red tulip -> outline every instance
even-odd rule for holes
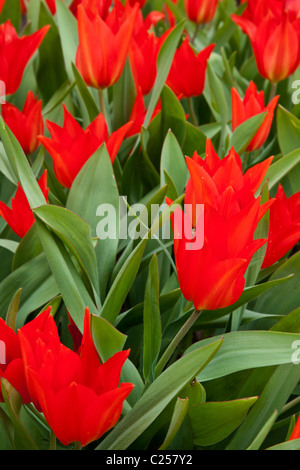
[[[264,92],[262,91],[258,93],[255,83],[251,81],[243,100],[240,97],[236,89],[232,88],[231,92],[232,98],[232,132],[241,124],[248,119],[263,112],[268,112],[258,132],[248,146],[246,151],[251,151],[256,150],[263,145],[268,137],[272,124],[275,108],[279,99],[279,95],[273,98],[271,102],[265,107],[264,96]]]
[[[134,6],[136,2],[137,4],[138,2],[139,7],[142,8],[143,8],[144,4],[145,6],[146,0],[128,0],[128,3],[132,6]]]
[[[80,4],[77,9],[78,24],[79,42],[76,58],[76,64],[87,85],[100,89],[109,87],[118,81],[124,68],[127,57],[138,6],[136,5],[117,31],[110,28],[108,24],[100,16],[95,14]]]
[[[294,13],[285,8],[285,4],[276,0],[268,2],[260,1],[256,6],[256,2],[250,0],[247,8],[242,17],[236,15],[232,15],[233,19],[249,37],[251,42],[259,73],[264,77],[274,83],[280,82],[295,72],[300,63],[300,25]]]
[[[2,114],[4,120],[19,142],[25,154],[29,154],[35,151],[39,147],[40,143],[37,137],[44,132],[44,125],[42,113],[42,101],[35,98],[33,93],[29,91],[22,111],[21,111],[10,103],[6,103],[2,105]]]
[[[215,46],[214,44],[208,46],[196,55],[189,42],[189,38],[186,37],[179,49],[176,51],[169,75],[166,83],[174,92],[177,96],[181,95],[184,98],[201,95],[203,91],[205,83],[205,78],[207,63],[211,53]]]
[[[136,87],[140,87],[144,95],[149,94],[153,87],[157,76],[157,58],[164,41],[169,33],[169,31],[159,38],[152,33],[148,33],[146,25],[142,25],[139,31],[132,39],[130,44],[129,53],[130,62]]]
[[[55,123],[48,121],[46,123],[52,138],[40,136],[40,140],[52,158],[55,175],[60,183],[67,188],[70,188],[76,176],[87,161],[103,143],[105,143],[112,162],[114,161],[121,144],[131,125],[131,123],[126,124],[109,136],[106,122],[104,117],[101,113],[84,131],[73,116],[68,111],[64,104],[63,106],[64,112],[64,123],[62,128]]]
[[[189,19],[197,24],[201,24],[210,22],[214,18],[218,5],[218,0],[184,0],[184,5],[186,13]]]
[[[289,440],[300,439],[300,415],[297,420],[296,424],[290,437]]]
[[[88,10],[95,15],[99,15],[103,20],[107,17],[112,1],[113,0],[73,0],[72,4],[70,5],[70,9],[76,17],[77,15],[77,8],[79,4],[82,4],[85,10]]]
[[[18,335],[9,327],[1,317],[0,320],[0,376],[7,380],[21,395],[23,403],[29,403],[31,400],[27,387],[25,379],[23,362],[21,352]],[[4,402],[4,400],[0,386],[0,402]]]
[[[121,369],[129,354],[129,350],[117,353],[104,363],[101,363],[94,345],[90,330],[90,314],[86,308],[82,342],[79,355],[62,344],[57,343],[57,334],[54,332],[54,342],[47,330],[42,325],[38,333],[35,323],[39,317],[32,321],[19,331],[19,336],[26,374],[30,389],[38,401],[38,405],[42,411],[50,427],[61,442],[66,445],[75,442],[80,442],[82,447],[99,438],[116,424],[121,414],[124,401],[132,390],[133,385],[129,383],[123,383],[119,386]],[[55,332],[55,323],[48,311],[42,314],[44,325],[51,322]],[[31,340],[37,337],[36,341]]]
[[[19,38],[11,22],[9,20],[0,25],[0,60],[1,64],[0,73],[0,79],[4,82],[6,89],[6,94],[9,95],[15,93],[20,85],[25,68],[31,58],[40,45],[50,26],[49,25],[45,26],[29,36],[23,36]]]
[[[300,192],[297,193],[288,198],[287,198],[281,185],[279,185],[275,200],[270,209],[269,231],[267,249],[262,267],[265,268],[272,265],[279,260],[295,246],[300,239]]]
[[[254,240],[254,233],[260,219],[269,208],[271,203],[260,206],[260,197],[255,198],[254,194],[263,179],[271,160],[260,165],[243,175],[240,157],[232,149],[226,158],[220,160],[214,151],[210,141],[208,141],[205,161],[195,154],[193,159],[187,158],[187,163],[191,178],[187,188],[185,201],[186,209],[185,214],[178,207],[172,216],[174,239],[174,249],[177,272],[180,287],[185,298],[193,302],[197,310],[212,310],[226,307],[236,302],[239,298],[243,291],[245,283],[244,275],[254,253],[264,244],[266,240]],[[204,217],[199,212],[197,217],[196,205],[203,205]],[[195,232],[191,229],[195,226]]]
[[[4,218],[13,231],[20,237],[24,237],[35,221],[34,216],[29,205],[27,198],[22,188],[18,182],[18,187],[14,198],[11,199],[11,208],[10,208],[0,200],[0,216]],[[46,201],[48,200],[48,194],[49,190],[47,187],[47,170],[45,170],[38,183],[45,197]]]

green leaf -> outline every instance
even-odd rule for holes
[[[255,438],[265,425],[276,410],[280,413],[283,407],[286,403],[298,382],[300,378],[300,367],[294,364],[288,364],[277,367],[264,389],[256,403],[245,420],[235,434],[229,445],[227,446],[227,450],[244,450],[249,447]]]
[[[278,160],[270,166],[262,183],[260,188],[258,189],[257,194],[259,194],[264,183],[268,180],[269,184],[269,190],[273,189],[283,178],[285,176],[295,168],[300,162],[300,149],[297,149],[286,155]]]
[[[247,449],[248,450],[259,450],[265,439],[268,435],[270,431],[278,416],[278,412],[276,409],[274,412],[262,428],[253,441]]]
[[[163,443],[158,450],[166,450],[172,442],[174,438],[180,429],[182,423],[187,413],[189,405],[189,401],[187,397],[186,399],[177,398],[174,410],[168,431],[165,439]]]
[[[56,11],[59,32],[61,40],[61,44],[64,58],[65,66],[68,75],[70,80],[73,81],[74,77],[72,68],[72,64],[75,60],[78,44],[77,22],[75,17],[64,3],[60,0],[56,0]]]
[[[76,83],[77,86],[84,103],[90,119],[90,121],[92,121],[99,115],[100,111],[90,91],[84,81],[81,75],[73,62],[72,64],[72,68]]]
[[[278,141],[283,155],[289,154],[300,147],[300,120],[293,114],[284,108],[279,104],[277,111],[277,121]]]
[[[185,112],[180,102],[177,97],[174,93],[169,87],[165,85],[162,91],[161,96],[161,128],[162,138],[164,139],[170,129],[171,129],[179,144],[182,145],[185,139],[186,131],[186,121]]]
[[[199,349],[183,357],[167,369],[150,385],[141,398],[132,409],[125,417],[100,444],[96,449],[99,450],[124,450],[145,431],[183,387],[189,382],[203,369],[216,353],[222,344],[222,339],[206,347]]]
[[[83,321],[85,308],[88,307],[90,312],[99,313],[96,307],[86,289],[76,269],[66,248],[59,238],[55,234],[52,235],[44,223],[38,219],[36,219],[36,223],[41,241],[51,270],[62,295],[66,307],[80,331],[83,331]]]
[[[161,187],[167,182],[165,178],[164,171],[165,170],[171,178],[175,185],[178,195],[184,193],[185,188],[188,178],[188,172],[186,162],[180,146],[175,136],[170,129],[165,139],[164,144],[162,149],[160,173],[161,175]]]
[[[212,402],[200,404],[189,409],[189,416],[191,421],[193,433],[193,439],[195,444],[201,446],[209,446],[221,441],[231,434],[244,420],[249,410],[257,400],[257,396],[256,397],[248,398],[224,402]]]
[[[231,146],[233,146],[236,152],[239,154],[245,151],[255,136],[264,121],[267,114],[265,111],[252,117],[248,119],[236,128],[232,135],[231,142]]]
[[[143,373],[146,383],[152,382],[154,378],[154,370],[160,350],[161,342],[161,324],[159,298],[159,273],[157,257],[158,256],[154,255],[149,266],[149,272],[146,286],[144,306],[144,340],[143,363]]]
[[[102,361],[105,362],[116,353],[122,350],[127,338],[127,336],[123,334],[111,325],[108,321],[101,317],[92,314],[91,319],[91,327],[92,335],[95,345],[98,352]]]
[[[87,222],[86,222],[70,210],[62,207],[51,205],[44,205],[34,209],[34,214],[48,226],[63,242],[70,250],[80,265],[90,282],[93,288],[98,298],[99,287],[99,283],[97,267],[97,262],[93,243],[91,235],[91,229]]]
[[[272,331],[238,331],[223,335],[223,344],[221,350],[216,355],[213,360],[197,378],[201,382],[212,380],[240,371],[254,368],[286,364],[291,364],[293,359],[293,343],[299,339],[299,334],[284,333]],[[201,341],[194,344],[187,349],[186,353],[190,352],[199,347],[208,345],[222,337],[216,336]]]
[[[16,327],[16,319],[19,307],[20,302],[20,298],[22,290],[22,288],[20,288],[15,294],[12,299],[9,305],[8,310],[6,316],[5,322],[9,327],[15,331]]]
[[[154,111],[159,99],[162,90],[169,73],[176,50],[184,29],[185,21],[183,20],[175,26],[164,42],[162,46],[158,55],[157,66],[157,77],[152,91],[147,113],[143,125],[144,128],[147,128]]]
[[[278,444],[268,448],[265,450],[280,451],[285,451],[296,450],[300,450],[300,438],[298,439],[296,439]]]
[[[116,259],[118,244],[119,194],[110,159],[105,145],[102,145],[87,161],[76,177],[73,183],[68,196],[66,207],[77,214],[89,224],[91,229],[91,233],[93,237],[97,236],[97,226],[99,222],[99,215],[97,215],[97,210],[99,206],[109,204],[109,208],[115,211],[114,218],[116,222],[116,236],[99,240],[96,247],[96,255],[97,259],[100,284],[100,294],[102,302],[106,295],[107,287]]]

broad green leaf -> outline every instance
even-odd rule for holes
[[[183,357],[167,369],[151,384],[137,403],[125,417],[100,444],[96,449],[99,450],[123,450],[127,448],[152,423],[170,402],[186,384],[192,380],[208,363],[216,353],[222,344],[222,339],[206,347],[196,350],[191,353]]]
[[[77,22],[74,16],[64,3],[60,0],[56,0],[56,5],[57,13],[56,11],[59,32],[60,34],[62,48],[65,64],[66,70],[70,80],[73,81],[74,77],[72,67],[72,63],[76,63],[75,62],[76,53],[78,45],[78,41]]]
[[[90,225],[92,237],[97,236],[97,228],[98,224],[101,220],[97,214],[98,207],[105,209],[105,204],[108,211],[114,211],[113,218],[116,234],[104,239],[99,240],[96,247],[96,253],[100,283],[100,292],[101,300],[104,301],[106,293],[108,282],[115,264],[118,246],[119,214],[119,194],[110,159],[105,145],[102,145],[88,160],[76,177],[73,183],[68,196],[66,207],[78,215]]]
[[[186,131],[186,121],[185,112],[180,102],[177,97],[169,87],[165,85],[162,91],[161,96],[161,126],[162,138],[164,139],[170,129],[174,135],[179,144],[182,145],[185,139]]]
[[[276,410],[280,413],[300,379],[300,367],[294,364],[287,364],[277,367],[264,389],[256,403],[253,407],[245,420],[235,434],[227,448],[227,450],[244,450],[248,448],[255,438],[265,425]]]
[[[76,83],[77,86],[84,103],[90,119],[92,121],[98,116],[100,112],[99,108],[94,99],[90,91],[84,81],[81,75],[75,65],[72,62],[72,68]]]
[[[44,223],[36,218],[36,223],[41,241],[50,267],[67,309],[79,329],[83,331],[84,308],[88,307],[91,312],[99,313],[89,294],[86,289],[84,284],[72,261],[70,256],[65,246],[56,235],[52,235]]]
[[[253,441],[247,449],[248,450],[259,450],[265,439],[269,433],[278,416],[278,412],[276,409],[274,412],[262,428]]]
[[[194,344],[187,349],[186,353],[190,352],[197,348],[211,343],[216,340],[223,338],[223,343],[222,348],[213,360],[197,378],[201,382],[212,380],[240,371],[262,367],[287,364],[291,364],[293,359],[293,354],[295,350],[293,347],[294,342],[299,340],[299,334],[284,333],[272,331],[239,331],[226,334],[222,336],[217,336],[203,340]]]
[[[20,302],[20,298],[22,290],[22,288],[20,288],[15,294],[12,299],[9,305],[8,310],[6,316],[5,322],[9,327],[15,331],[16,327],[16,319],[19,307]]]
[[[146,287],[144,305],[144,339],[143,362],[143,373],[146,383],[152,382],[154,378],[154,371],[157,359],[160,351],[161,341],[161,324],[159,298],[159,274],[157,256],[154,255],[149,265],[149,272]]]
[[[117,352],[121,351],[126,341],[127,336],[123,334],[111,325],[108,321],[101,317],[92,314],[91,319],[91,327],[92,335],[94,342],[99,354],[102,361],[105,362]]]
[[[48,226],[63,242],[70,250],[78,262],[90,281],[96,293],[98,293],[99,285],[96,256],[92,239],[90,225],[70,210],[62,207],[51,205],[44,205],[34,209],[34,214]]]
[[[279,104],[277,111],[277,121],[278,141],[283,155],[286,155],[297,149],[299,149],[300,145],[300,120],[293,114],[284,108]]]
[[[279,451],[283,451],[300,450],[300,437],[299,439],[295,439],[290,441],[284,442],[268,448],[265,450]]]
[[[161,167],[160,171],[161,177],[161,187],[168,182],[165,179],[164,170],[168,173],[175,185],[178,195],[183,194],[188,178],[188,172],[184,156],[177,140],[175,136],[170,129],[165,139],[162,151],[161,160]]]
[[[283,178],[285,176],[292,170],[300,163],[300,149],[297,149],[289,153],[278,160],[270,166],[267,172],[263,182],[260,188],[258,189],[257,194],[261,191],[262,186],[268,179],[269,185],[269,190],[273,189]]]
[[[201,446],[210,446],[224,439],[234,431],[244,420],[249,410],[257,400],[257,396],[256,397],[248,398],[224,402],[208,402],[189,408],[189,415],[192,425],[194,444]]]

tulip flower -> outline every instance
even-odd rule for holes
[[[32,212],[26,196],[22,188],[19,183],[16,192],[15,197],[11,199],[11,208],[10,208],[0,200],[0,216],[4,218],[7,223],[16,234],[20,237],[24,237],[35,221],[34,216]],[[48,194],[49,190],[47,187],[47,170],[45,170],[38,182],[39,185],[45,197],[46,201],[48,201]]]
[[[53,161],[53,168],[58,181],[66,188],[70,188],[76,176],[87,161],[104,142],[105,142],[112,164],[114,160],[125,136],[131,125],[131,123],[126,124],[109,136],[106,122],[103,114],[99,114],[97,118],[84,130],[63,104],[64,114],[64,120],[63,127],[58,126],[57,124],[49,121],[46,122],[51,138],[40,136],[39,139],[50,155]]]
[[[200,96],[203,91],[205,83],[205,78],[207,63],[211,53],[215,46],[215,44],[210,45],[197,54],[195,54],[187,36],[180,47],[176,52],[173,61],[166,83],[174,92],[177,96],[181,95],[184,98],[189,98],[193,96]]]
[[[231,92],[232,100],[232,132],[241,124],[248,119],[265,111],[267,114],[260,128],[246,149],[248,151],[254,151],[261,147],[265,142],[268,137],[271,127],[274,115],[274,111],[278,101],[279,95],[273,98],[269,104],[265,107],[264,92],[262,91],[258,93],[255,83],[251,81],[243,100],[240,97],[236,89],[232,88]]]
[[[29,403],[31,400],[26,384],[24,370],[23,362],[19,340],[17,335],[12,328],[9,327],[1,317],[0,319],[0,376],[7,380],[19,393],[22,397],[23,403]],[[0,402],[4,402],[4,400],[0,386]]]
[[[138,6],[136,5],[117,31],[113,31],[105,21],[98,15],[93,13],[80,4],[77,9],[79,44],[76,56],[76,65],[87,85],[100,89],[104,89],[111,86],[118,81],[124,68],[127,57]]]
[[[6,93],[8,95],[15,93],[19,87],[21,82],[26,65],[40,45],[50,26],[46,25],[31,35],[18,37],[17,33],[10,21],[10,20],[0,25],[0,60],[1,64],[0,73],[0,80],[5,83]]]
[[[145,6],[146,0],[128,0],[128,3],[132,6],[134,6],[136,2],[137,3],[138,3],[140,8],[143,8],[144,4]]]
[[[2,114],[4,120],[19,142],[25,154],[29,154],[35,151],[40,144],[37,136],[44,133],[44,125],[42,113],[42,102],[30,91],[29,91],[26,98],[22,111],[21,111],[13,105],[9,103],[2,104]]]
[[[134,80],[137,87],[140,87],[144,95],[149,94],[154,85],[157,74],[157,58],[160,50],[169,32],[169,31],[159,38],[152,33],[148,33],[145,25],[143,25],[138,32],[132,39],[130,44],[129,53],[130,62]]]
[[[267,248],[264,260],[262,266],[264,268],[271,266],[289,252],[297,243],[300,239],[300,191],[288,198],[287,198],[281,185],[279,185],[274,202],[270,209],[269,231]]]
[[[295,72],[300,63],[300,33],[299,22],[295,16],[285,9],[283,4],[278,8],[278,2],[271,2],[270,7],[265,14],[263,9],[257,10],[250,1],[248,8],[242,16],[232,15],[233,19],[249,37],[253,50],[258,70],[261,76],[268,79],[273,83],[277,83],[285,79]]]
[[[260,197],[255,198],[254,194],[263,179],[271,160],[253,168],[243,176],[240,158],[233,149],[224,159],[220,160],[208,139],[205,161],[201,159],[196,153],[192,159],[187,157],[187,161],[190,177],[185,199],[186,212],[177,207],[171,217],[174,236],[174,249],[177,272],[180,287],[185,298],[194,302],[196,310],[212,310],[227,307],[236,302],[242,294],[245,283],[244,275],[255,252],[267,241],[263,239],[254,240],[254,234],[258,223],[260,219],[270,207],[270,202],[261,206]],[[201,216],[201,210],[197,212],[196,208],[203,207]]]
[[[289,440],[300,439],[300,415],[297,420],[296,424],[289,439]]]
[[[23,327],[18,333],[24,362],[25,372],[29,385],[29,389],[35,398],[49,425],[56,436],[65,446],[75,442],[80,442],[83,447],[97,439],[114,426],[120,417],[124,401],[132,390],[133,385],[129,383],[123,383],[119,385],[121,369],[129,354],[129,350],[117,353],[104,363],[101,363],[92,339],[90,328],[90,314],[87,308],[85,314],[83,336],[79,354],[58,343],[56,332],[53,340],[45,326],[52,322],[51,330],[56,331],[55,322],[47,310],[42,315],[42,324],[37,335],[38,330],[35,323],[41,321],[38,317]],[[35,342],[31,340],[37,338]]]
[[[218,0],[184,0],[184,7],[187,15],[189,19],[193,22],[197,24],[202,24],[206,23],[211,22],[215,15],[218,5]]]

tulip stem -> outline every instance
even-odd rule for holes
[[[197,24],[195,30],[194,34],[191,40],[191,44],[195,44],[194,43],[198,34],[200,28],[200,24]]]
[[[194,108],[193,104],[192,99],[190,96],[188,99],[188,103],[190,110],[192,121],[195,126],[199,125],[198,124]]]
[[[105,120],[107,123],[107,119],[105,105],[104,95],[104,91],[103,89],[99,89],[98,95],[99,97],[99,101],[100,111],[103,115],[105,119]]]
[[[270,93],[269,102],[272,101],[273,98],[275,97],[277,88],[277,83],[271,83],[271,88]]]
[[[158,377],[161,373],[177,347],[198,319],[202,311],[195,310],[189,317],[177,334],[173,339],[163,354],[158,363],[155,369],[155,377]]]
[[[56,436],[55,434],[51,429],[50,434],[50,450],[56,450]]]
[[[80,442],[76,442],[74,448],[74,450],[82,450],[82,447]]]

